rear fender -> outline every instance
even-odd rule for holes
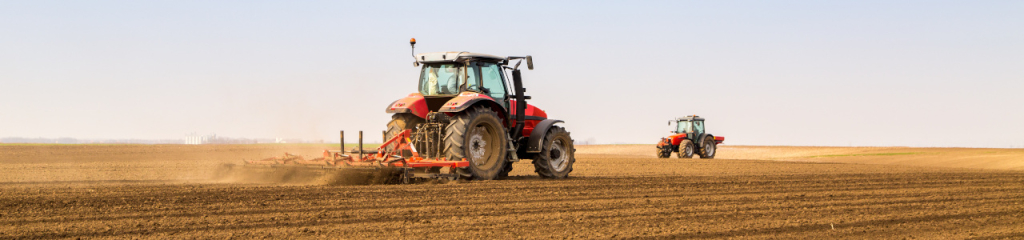
[[[697,140],[698,140],[697,144],[698,148],[703,146],[703,143],[708,136],[715,138],[712,134],[704,133],[702,134],[701,134]]]
[[[486,101],[495,102],[492,98],[486,95],[472,92],[464,92],[446,102],[438,111],[441,112],[460,112],[467,109],[471,106],[481,101],[488,100]]]
[[[445,103],[438,111],[444,113],[454,113],[461,112],[475,105],[484,105],[492,108],[502,119],[503,124],[507,124],[508,120],[507,112],[492,98],[486,95],[472,92],[463,92]]]
[[[418,93],[413,93],[404,98],[395,101],[389,105],[386,109],[386,113],[411,113],[421,118],[425,118],[429,110],[424,99],[423,95]]]
[[[527,153],[539,153],[541,150],[543,142],[550,127],[557,123],[564,123],[564,121],[555,119],[545,119],[536,125],[532,132],[528,141],[527,148]]]

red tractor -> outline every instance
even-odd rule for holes
[[[684,117],[669,121],[670,126],[674,121],[677,125],[676,130],[670,132],[674,134],[660,140],[657,145],[657,156],[660,158],[669,158],[672,152],[677,152],[678,158],[691,158],[696,152],[702,158],[714,158],[717,148],[717,144],[721,144],[725,138],[721,136],[715,136],[705,131],[704,119],[696,115],[691,115]]]
[[[491,180],[508,176],[514,162],[524,159],[532,159],[535,170],[542,178],[566,178],[573,169],[575,148],[569,133],[563,127],[554,125],[563,121],[549,118],[544,111],[525,102],[531,97],[525,96],[519,67],[524,61],[529,69],[533,69],[532,57],[528,55],[503,57],[469,52],[440,52],[417,54],[413,52],[414,66],[422,66],[418,83],[418,91],[391,103],[385,110],[393,115],[384,134],[384,143],[375,150],[362,150],[362,130],[359,134],[359,148],[350,152],[345,152],[343,143],[340,150],[325,150],[322,158],[307,160],[299,156],[288,154],[284,156],[246,162],[247,166],[270,167],[292,166],[331,169],[363,169],[396,174],[395,178],[408,183],[412,178],[467,179]],[[409,41],[414,50],[415,38]],[[343,130],[339,141],[344,142]]]
[[[422,158],[452,161],[468,161],[468,167],[454,167],[458,177],[487,180],[505,177],[512,169],[512,164],[522,159],[532,159],[537,173],[545,178],[565,178],[572,170],[575,150],[569,132],[556,124],[564,121],[549,118],[543,110],[525,102],[531,96],[525,96],[519,66],[525,60],[528,69],[533,69],[532,57],[528,55],[524,57],[511,56],[505,57],[469,52],[436,52],[430,53],[414,54],[416,67],[422,65],[418,85],[419,91],[391,103],[385,111],[393,114],[392,119],[387,125],[386,139],[390,139],[406,131],[410,132],[411,149],[404,151],[401,155],[410,156],[414,148]],[[509,65],[510,61],[517,61],[513,67]],[[415,38],[409,42],[415,47]]]

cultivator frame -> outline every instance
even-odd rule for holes
[[[287,153],[283,156],[244,162],[249,166],[290,167],[304,167],[328,169],[357,169],[379,171],[395,170],[403,183],[408,183],[415,178],[456,180],[460,176],[455,169],[459,168],[468,167],[470,163],[464,158],[460,160],[450,161],[444,158],[422,158],[411,140],[412,135],[411,130],[404,130],[386,141],[374,151],[367,151],[362,149],[362,131],[359,132],[359,147],[346,154],[344,150],[344,131],[341,132],[341,150],[324,150],[323,157],[307,160],[300,156]],[[405,156],[401,153],[406,152],[410,153]]]

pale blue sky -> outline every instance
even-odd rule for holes
[[[727,137],[726,144],[770,145],[1023,147],[1024,137],[1024,1],[651,1],[591,2],[543,1],[381,2],[357,3],[330,1],[5,1],[0,2],[0,137],[142,138],[147,139],[181,138],[192,131],[234,137],[278,137],[334,140],[337,130],[379,132],[391,117],[383,111],[389,102],[415,91],[418,69],[413,67],[407,40],[418,38],[417,51],[469,51],[503,55],[534,55],[537,70],[524,72],[525,85],[535,104],[565,123],[574,138],[602,143],[653,143],[670,130],[665,120],[695,113],[707,117],[709,132]]]

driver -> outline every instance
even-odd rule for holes
[[[427,84],[426,82],[427,88],[427,94],[430,95],[437,95],[438,93],[438,87],[437,80],[438,76],[436,72],[435,68],[429,68],[428,79]]]

